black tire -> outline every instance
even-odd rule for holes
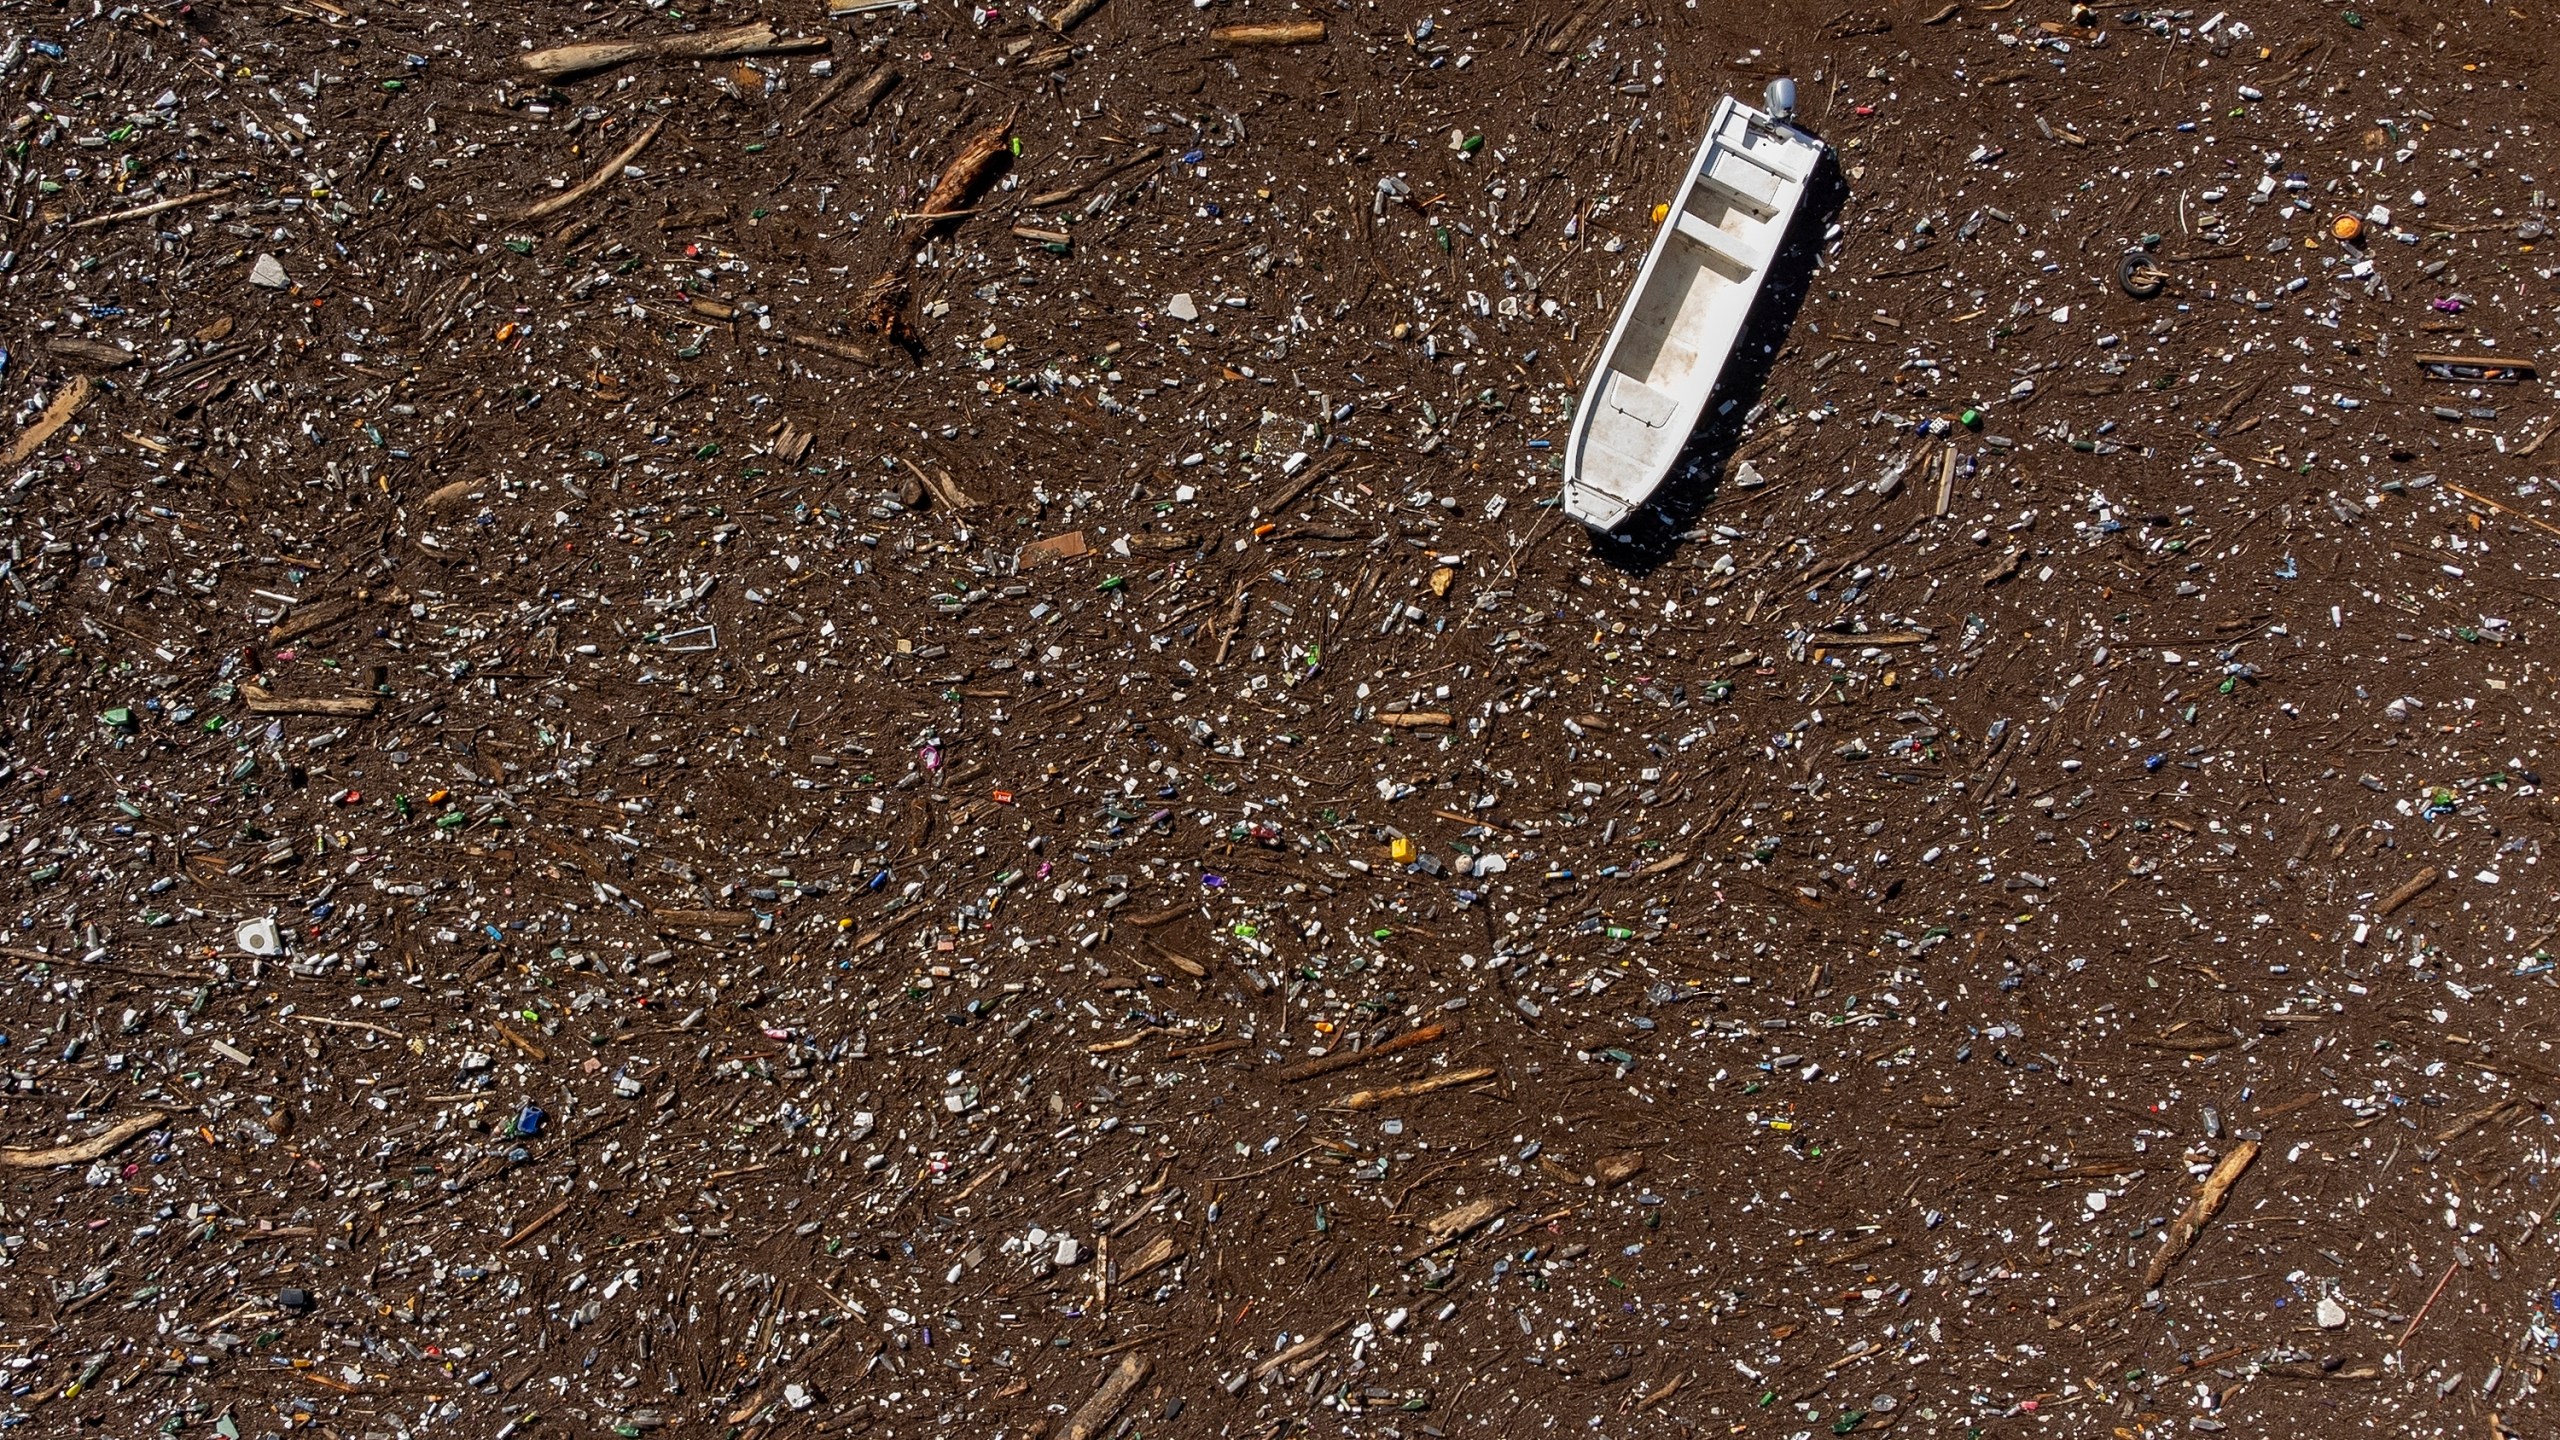
[[[2127,253],[2120,262],[2117,278],[2120,287],[2127,295],[2137,299],[2150,299],[2160,294],[2165,287],[2166,277],[2153,266],[2147,252],[2136,250]]]

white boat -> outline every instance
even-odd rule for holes
[[[1596,531],[1613,531],[1649,499],[1669,473],[1709,400],[1824,150],[1822,144],[1791,124],[1792,84],[1781,80],[1770,87],[1772,114],[1723,98],[1622,307],[1574,418],[1565,453],[1563,502],[1567,512]]]

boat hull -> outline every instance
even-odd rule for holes
[[[1822,155],[1821,142],[1728,97],[1720,102],[1631,288],[1577,408],[1565,453],[1563,502],[1567,512],[1595,531],[1614,531],[1647,503],[1670,473],[1720,379]]]

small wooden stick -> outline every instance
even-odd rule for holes
[[[1301,474],[1268,502],[1257,505],[1256,514],[1265,517],[1273,517],[1301,498],[1328,473],[1339,468],[1349,451],[1336,451],[1306,468]]]
[[[1210,37],[1214,43],[1241,46],[1288,46],[1323,42],[1327,37],[1327,26],[1322,20],[1312,21],[1233,25],[1213,28]]]
[[[547,1052],[502,1022],[492,1021],[493,1026],[503,1038],[538,1062],[547,1062]]]
[[[2458,1258],[2450,1265],[2429,1296],[2410,1321],[2395,1344],[2395,1350],[2404,1348],[2437,1299],[2442,1293],[2457,1270],[2461,1268],[2461,1262]]]
[[[1163,151],[1161,146],[1149,145],[1128,159],[1109,167],[1078,183],[1032,196],[1023,203],[1027,208],[1038,209],[1066,203],[1112,179],[1157,157]]]
[[[1152,1363],[1142,1355],[1126,1355],[1092,1396],[1070,1415],[1061,1433],[1062,1440],[1093,1440],[1104,1432],[1152,1372]]]
[[[795,331],[784,330],[775,332],[787,343],[820,352],[867,367],[875,367],[877,363],[869,351],[834,338]]]
[[[335,624],[352,616],[357,610],[356,601],[342,597],[304,608],[290,618],[270,628],[267,636],[268,644],[277,644]]]
[[[502,1253],[514,1249],[567,1211],[575,1200],[574,1196],[562,1200],[523,1226],[503,1241],[499,1248]]]
[[[1166,1060],[1177,1060],[1207,1057],[1249,1047],[1253,1042],[1241,1036],[1231,1036],[1195,1045],[1170,1048],[1166,1055]]]
[[[371,1022],[301,1014],[279,1017],[285,1021],[336,1028],[357,1030],[404,1039],[402,1032],[387,1026]]]
[[[665,125],[665,116],[654,117],[636,138],[585,180],[524,210],[518,218],[527,221],[543,218],[576,204],[607,184],[651,144]]]
[[[2261,1147],[2257,1141],[2243,1141],[2216,1164],[2195,1199],[2170,1227],[2166,1238],[2145,1272],[2144,1291],[2158,1289],[2169,1270],[2197,1240],[2225,1202],[2232,1187],[2255,1159]]]
[[[66,228],[74,231],[109,226],[127,220],[140,218],[191,205],[230,193],[232,187],[225,186],[201,190],[126,209],[95,215],[71,222]]]
[[[1106,0],[1072,0],[1062,8],[1050,20],[1051,27],[1059,34],[1065,34],[1102,7]]]
[[[557,81],[588,75],[639,60],[735,58],[764,54],[801,52],[828,48],[826,36],[784,37],[768,22],[759,22],[705,34],[663,36],[644,40],[579,43],[526,54],[517,59],[518,68],[538,78]]]
[[[1244,615],[1250,603],[1251,592],[1249,587],[1240,586],[1233,598],[1221,630],[1219,646],[1213,661],[1213,668],[1223,666],[1235,639],[1240,630]]]
[[[1211,1177],[1214,1183],[1230,1183],[1260,1177],[1294,1165],[1299,1161],[1316,1152],[1317,1147],[1309,1146],[1286,1157],[1278,1162],[1239,1174]]]
[[[1419,1081],[1355,1092],[1332,1108],[1360,1111],[1372,1109],[1388,1101],[1416,1097],[1493,1077],[1499,1072],[1493,1067],[1486,1066],[1448,1072]]]
[[[2431,866],[2421,871],[2383,900],[2376,908],[2376,918],[2388,917],[2420,896],[2441,878],[2441,869]]]
[[[2560,528],[2538,518],[2524,514],[2485,496],[2480,495],[2461,486],[2448,483],[2445,488],[2491,510],[2525,522],[2555,536],[2560,536]],[[2529,448],[2518,452],[2519,455],[2530,454]],[[2535,447],[2539,446],[2541,437],[2536,437]]]
[[[1632,1413],[1642,1413],[1677,1392],[1686,1382],[1690,1376],[1683,1374],[1674,1377],[1664,1384],[1648,1393],[1634,1405]],[[1622,1405],[1622,1413],[1628,1413]]]
[[[1410,1031],[1367,1049],[1337,1053],[1298,1063],[1275,1072],[1274,1078],[1286,1082],[1295,1083],[1363,1064],[1395,1052],[1432,1043],[1447,1033],[1446,1023],[1434,1023]]]
[[[62,390],[33,423],[23,430],[0,457],[0,468],[15,466],[37,450],[71,419],[90,396],[93,386],[89,376],[79,375]]]
[[[1462,1203],[1423,1222],[1424,1241],[1408,1255],[1416,1257],[1468,1235],[1506,1212],[1511,1206],[1499,1198],[1487,1196]]]
[[[1259,1379],[1320,1349],[1349,1326],[1349,1320],[1342,1320],[1298,1343],[1280,1351],[1258,1363],[1250,1373],[1252,1379]]]
[[[873,107],[902,81],[901,73],[890,67],[882,66],[867,77],[846,102],[846,107],[857,120],[865,118]]]
[[[259,714],[361,716],[373,714],[379,707],[379,696],[317,697],[276,697],[259,687],[245,684],[239,687],[247,711]]]
[[[84,1164],[103,1158],[135,1137],[161,1125],[168,1117],[164,1111],[146,1111],[118,1122],[96,1136],[64,1146],[45,1149],[20,1149],[0,1151],[0,1163],[23,1168],[45,1168],[66,1164]]]
[[[929,473],[902,455],[900,460],[917,478],[927,491],[931,493],[938,504],[954,509],[973,508],[978,502],[965,492],[960,490],[947,474],[937,472]]]
[[[899,83],[901,76],[893,67],[884,65],[872,71],[846,102],[846,108],[858,123],[877,102]],[[829,105],[850,79],[853,72],[848,69],[835,77],[810,100],[794,123],[794,130],[803,129],[813,122],[818,113]]]
[[[2208,1053],[2230,1047],[2240,1042],[2232,1035],[2207,1032],[2192,1036],[2134,1037],[2128,1043],[2147,1048],[2193,1053]]]
[[[1121,1265],[1119,1278],[1124,1284],[1135,1280],[1180,1258],[1186,1253],[1181,1243],[1169,1235],[1158,1235],[1139,1248],[1132,1257]]]

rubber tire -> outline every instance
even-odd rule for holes
[[[2153,272],[2151,258],[2147,252],[2136,250],[2127,253],[2120,262],[2117,277],[2119,286],[2127,295],[2137,299],[2149,299],[2158,296],[2165,288],[2165,279],[2154,272],[2145,280],[2145,272]]]

